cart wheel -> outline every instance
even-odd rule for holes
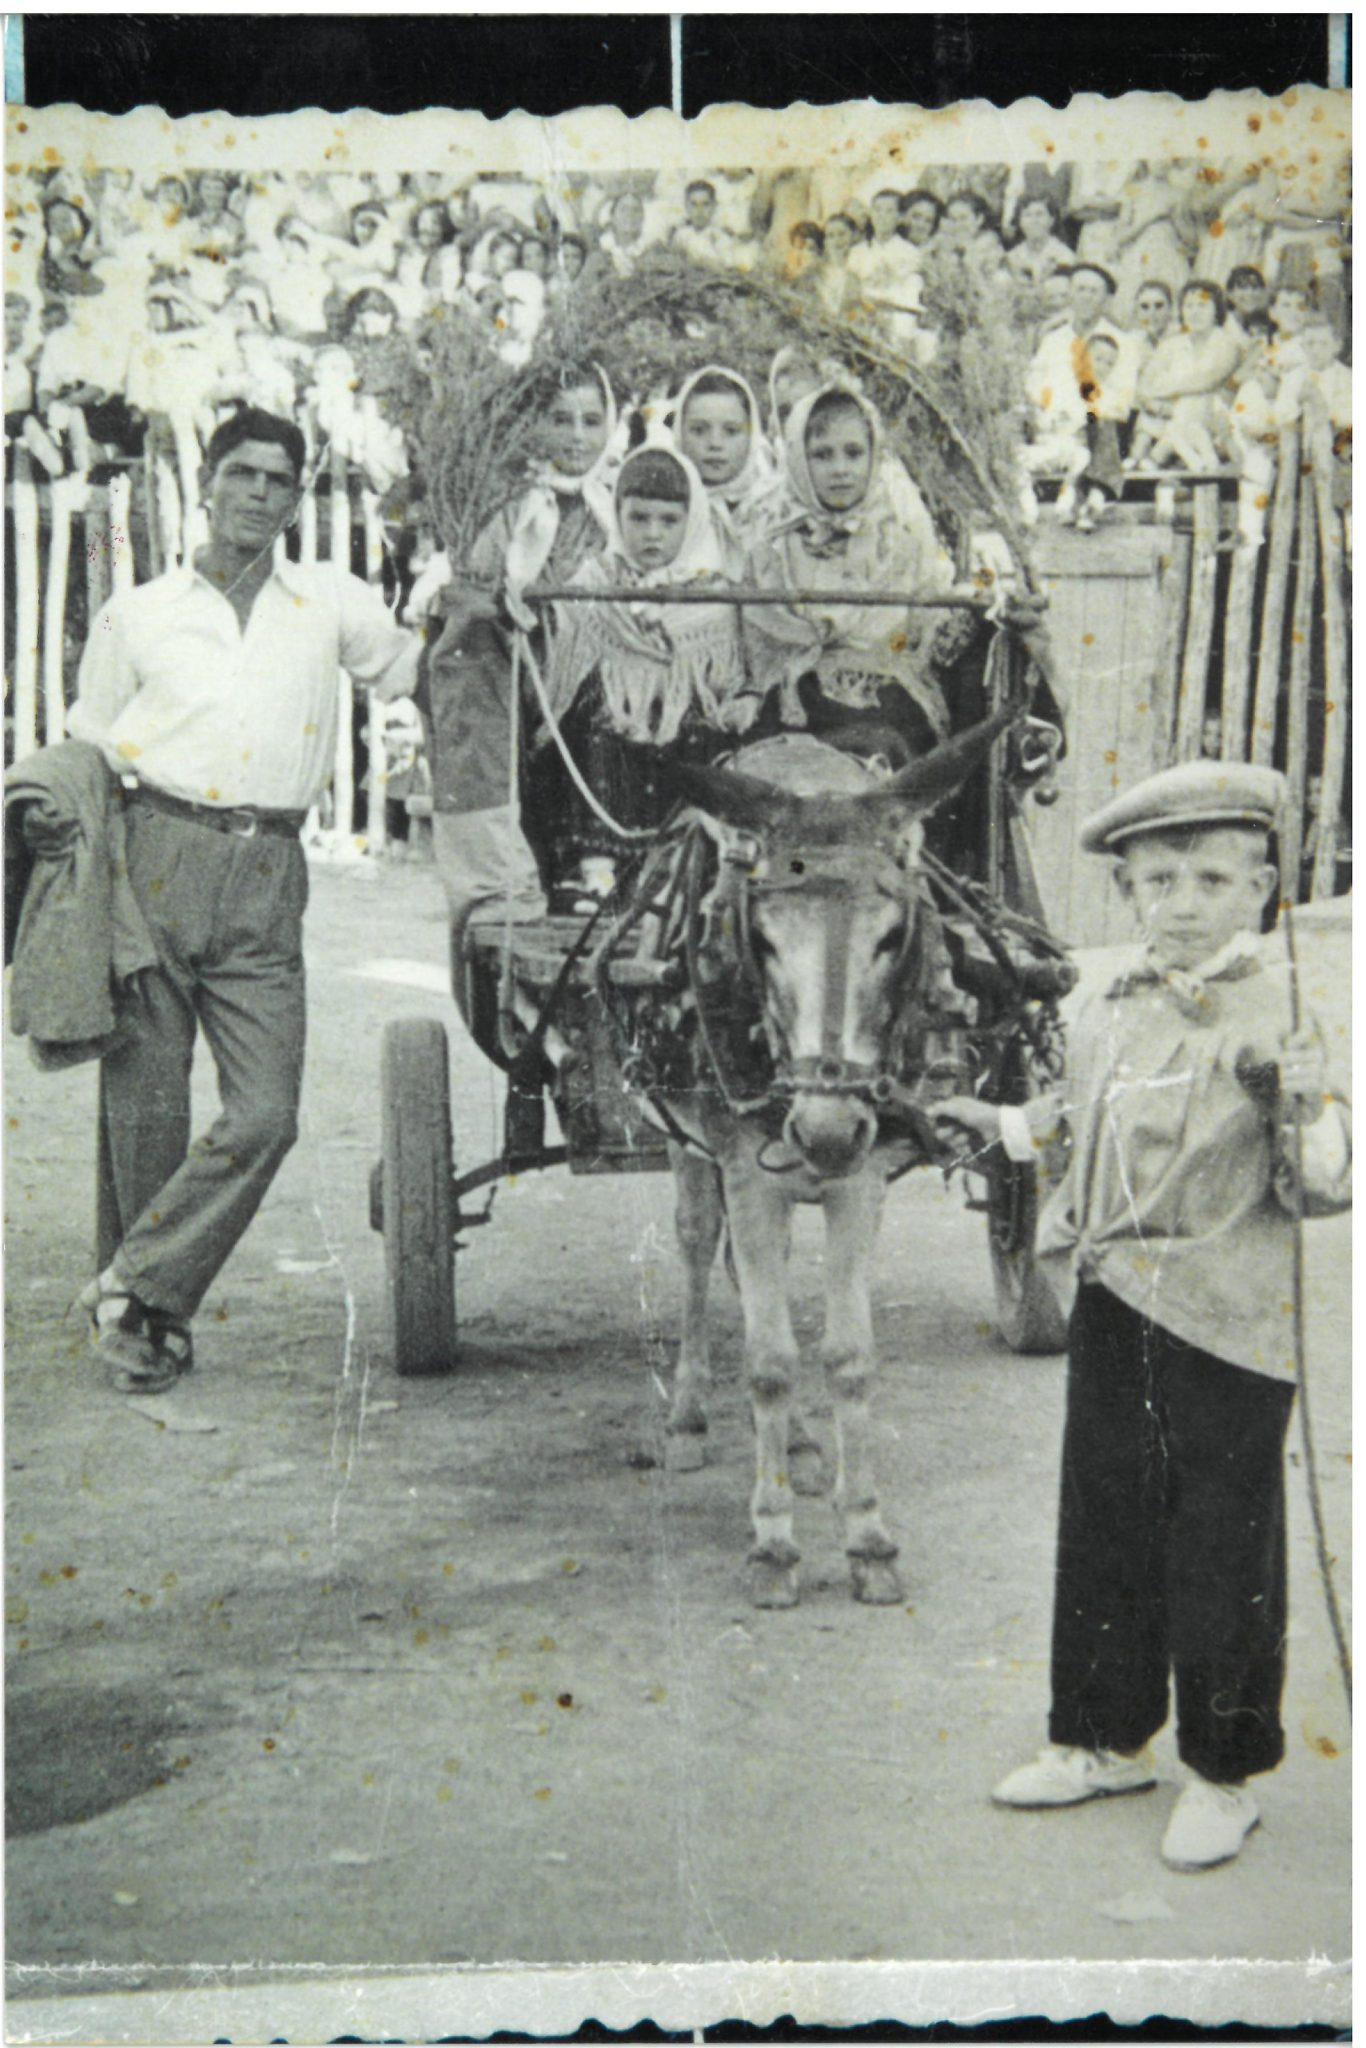
[[[454,1365],[456,1330],[454,1275],[454,1174],[449,1094],[448,1040],[444,1027],[433,1019],[405,1019],[386,1026],[382,1044],[382,1146],[380,1188],[395,1366],[401,1376],[447,1373]]]
[[[1011,1161],[1001,1156],[991,1167],[988,1177],[988,1226],[998,1328],[1007,1347],[1019,1354],[1058,1353],[1066,1348],[1066,1320],[1050,1283],[1036,1266],[1034,1249],[1038,1212],[1037,1174],[1031,1164]]]

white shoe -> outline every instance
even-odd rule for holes
[[[1194,1775],[1177,1801],[1160,1847],[1163,1860],[1174,1869],[1192,1871],[1209,1868],[1232,1860],[1238,1854],[1248,1833],[1259,1824],[1260,1816],[1254,1797],[1244,1784],[1219,1784]]]
[[[1042,1749],[1034,1761],[1014,1770],[993,1789],[991,1797],[995,1804],[1025,1809],[1067,1806],[1096,1798],[1149,1790],[1156,1784],[1156,1774],[1145,1750],[1129,1756],[1115,1751],[1051,1745]]]

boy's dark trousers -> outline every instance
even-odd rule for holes
[[[1227,1783],[1276,1767],[1284,1752],[1279,1713],[1284,1674],[1286,1577],[1283,1451],[1294,1387],[1219,1360],[1139,1315],[1101,1285],[1081,1285],[1071,1321],[1053,1635],[1050,1739],[1057,1744],[1131,1751],[1141,1747],[1167,1720],[1169,1673],[1175,1673],[1178,1747],[1183,1761],[1206,1778]]]

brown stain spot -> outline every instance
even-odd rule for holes
[[[273,1752],[277,1746],[274,1738],[268,1737],[262,1740],[262,1747],[265,1752]]]
[[[1251,132],[1256,133],[1260,131],[1262,124],[1260,116],[1252,114],[1247,117],[1247,126]]]
[[[1138,714],[1147,714],[1150,710],[1150,704],[1145,700],[1137,703],[1135,709]]]
[[[1197,149],[1206,150],[1209,146],[1208,138],[1200,135],[1197,139]]]
[[[533,1793],[533,1797],[540,1802],[547,1802],[552,1796],[552,1792],[550,1787],[543,1787],[538,1789]]]
[[[1325,714],[1330,715],[1337,709],[1335,700],[1326,700],[1324,707]]]
[[[78,1574],[78,1568],[73,1565],[68,1564],[60,1568],[60,1576],[65,1579],[70,1580],[75,1578]]]
[[[414,1631],[413,1639],[415,1646],[421,1647],[427,1644],[429,1640],[429,1635],[426,1629],[420,1628]]]
[[[1113,749],[1107,749],[1103,757],[1107,764],[1113,765],[1117,760],[1117,751]]]
[[[564,1692],[557,1695],[556,1705],[563,1709],[572,1709],[574,1705],[573,1695],[569,1692]]]
[[[1270,501],[1268,492],[1259,492],[1254,501],[1257,509],[1262,510],[1266,509]]]
[[[1091,646],[1095,644],[1095,637],[1094,633],[1088,631],[1082,634],[1082,644],[1085,646]]]
[[[1050,155],[1056,153],[1056,145],[1051,141],[1044,144],[1045,153]]]
[[[1213,166],[1203,166],[1200,172],[1201,179],[1208,184],[1218,184],[1221,180],[1221,173]]]
[[[538,1693],[532,1689],[522,1689],[518,1695],[523,1705],[528,1706],[537,1703]]]
[[[1310,1746],[1327,1759],[1335,1759],[1341,1754],[1338,1747],[1329,1736],[1324,1735],[1313,1739]]]
[[[48,144],[42,152],[44,162],[55,165],[61,162],[60,152],[54,147]]]
[[[1224,223],[1218,219],[1214,219],[1209,225],[1209,233],[1211,237],[1216,238],[1221,237],[1225,231]]]

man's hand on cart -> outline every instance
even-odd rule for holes
[[[937,1132],[954,1152],[961,1163],[970,1160],[987,1146],[997,1141],[1000,1133],[1000,1108],[973,1096],[949,1096],[934,1103],[930,1113]]]

